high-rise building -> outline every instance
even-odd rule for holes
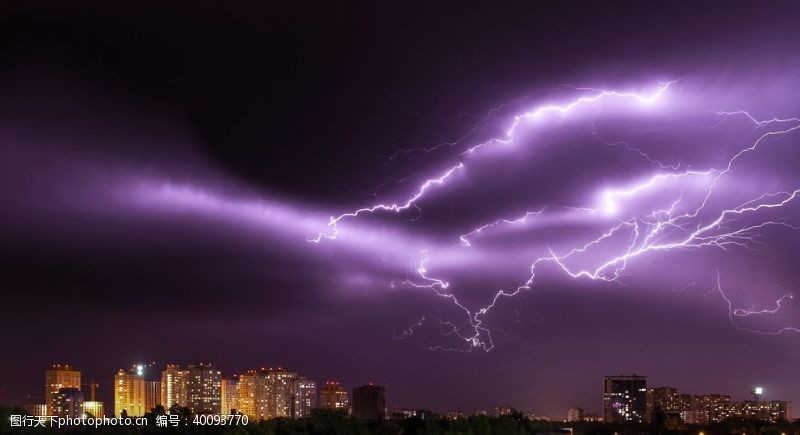
[[[731,400],[730,396],[719,394],[708,394],[700,396],[693,396],[690,409],[693,415],[693,423],[706,425],[715,422],[719,422],[729,417]]]
[[[93,417],[99,418],[103,418],[105,415],[104,410],[104,406],[103,402],[99,401],[84,401],[84,413]]]
[[[320,392],[320,407],[324,409],[340,409],[349,411],[349,403],[348,392],[343,388],[339,382],[335,381],[326,381]]]
[[[264,418],[290,417],[293,399],[292,382],[297,377],[297,373],[292,372],[280,367],[276,369],[269,369],[266,374],[267,380],[267,410]]]
[[[728,418],[756,419],[773,422],[785,421],[791,419],[790,403],[783,401],[762,402],[756,401],[733,402],[730,396],[721,394],[707,394],[701,395],[679,394],[675,388],[662,387],[648,390],[648,414],[652,417],[655,412],[678,415],[685,423],[705,425],[720,422]]]
[[[369,384],[354,388],[353,393],[353,397],[352,412],[355,417],[366,420],[373,420],[382,421],[385,417],[385,387]]]
[[[254,403],[254,407],[256,419],[265,419],[272,418],[270,411],[270,402],[272,402],[272,406],[275,407],[276,401],[271,397],[272,389],[273,389],[271,385],[272,381],[269,377],[271,369],[265,368],[256,371],[255,378]]]
[[[688,394],[679,394],[679,408],[680,416],[683,421],[688,424],[695,424],[695,418],[693,405],[695,402],[695,396]]]
[[[786,421],[791,419],[791,412],[789,403],[784,401],[758,402],[754,401],[734,402],[728,395],[716,394],[708,394],[704,395],[681,395],[682,408],[681,415],[686,423],[705,425],[722,421],[728,418],[757,419],[772,422]]]
[[[84,414],[84,405],[83,396],[80,389],[71,387],[60,388],[57,394],[55,395],[54,408],[50,413],[50,415],[61,417],[76,418],[81,418]]]
[[[53,412],[56,407],[57,394],[61,388],[75,388],[80,390],[81,386],[81,372],[76,370],[70,364],[55,364],[49,369],[45,371],[45,401],[48,407],[47,412],[51,415],[55,415]]]
[[[648,421],[652,421],[656,413],[660,413],[670,415],[679,415],[683,409],[681,397],[676,388],[668,387],[657,387],[647,389],[647,411]]]
[[[317,407],[317,403],[316,382],[305,377],[298,377],[291,380],[292,397],[291,401],[290,416],[293,418],[298,418],[309,417],[312,409]]]
[[[302,417],[310,415],[310,410],[316,406],[316,386],[314,382],[304,377],[298,377],[297,373],[279,367],[277,368],[263,368],[259,370],[250,370],[239,376],[238,382],[237,411],[256,420],[283,417]]]
[[[603,398],[604,412],[604,421],[613,423],[632,422],[644,422],[647,417],[647,396],[646,377],[642,376],[633,375],[631,376],[608,376],[604,377],[604,394]]]
[[[256,420],[260,418],[256,408],[256,394],[259,372],[255,370],[250,370],[239,377],[239,393],[238,398],[239,412],[251,418]]]
[[[746,401],[742,402],[734,402],[730,404],[730,408],[728,416],[746,419],[756,419],[764,421],[768,421],[774,423],[791,420],[791,408],[789,403],[785,401]]]
[[[221,414],[232,414],[239,411],[239,378],[235,376],[232,378],[221,378]]]
[[[187,393],[188,406],[194,414],[220,414],[221,410],[221,371],[211,364],[202,364],[192,365],[188,366]]]
[[[179,365],[168,364],[162,373],[161,378],[161,403],[167,411],[176,404],[180,407],[184,407],[188,405],[187,396],[187,372],[180,369]]]
[[[576,406],[574,406],[568,410],[566,422],[579,422],[584,420],[584,409]]]
[[[146,411],[145,406],[145,382],[143,372],[140,365],[130,370],[126,370],[120,369],[115,376],[114,381],[115,401],[114,416],[118,416],[124,411],[130,416],[143,416]]]
[[[164,406],[161,400],[161,381],[145,381],[145,408],[148,412],[154,409],[158,405]],[[167,408],[165,405],[165,410]]]
[[[269,411],[270,405],[270,400],[271,390],[270,385],[271,381],[268,376],[271,369],[263,368],[256,372],[255,381],[254,402],[255,414],[257,419],[265,419],[272,418]],[[276,402],[272,399],[273,404]]]

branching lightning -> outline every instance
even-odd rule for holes
[[[779,328],[772,330],[764,330],[751,328],[742,326],[737,322],[736,318],[744,318],[761,315],[770,315],[778,313],[781,309],[784,301],[793,299],[794,295],[791,293],[784,295],[774,302],[775,308],[758,310],[748,309],[734,308],[733,303],[723,290],[719,273],[717,270],[715,291],[719,293],[727,305],[728,311],[728,315],[731,325],[737,329],[752,333],[767,335],[779,335],[783,333],[790,332],[800,333],[800,328],[792,326]]]
[[[776,227],[797,231],[799,227],[783,220],[768,219],[761,216],[766,211],[783,207],[800,197],[800,189],[764,193],[736,206],[709,212],[709,203],[720,180],[731,172],[739,160],[756,151],[770,138],[791,134],[800,128],[800,118],[777,118],[759,120],[746,111],[717,112],[722,117],[742,116],[755,125],[756,130],[778,127],[762,133],[748,146],[733,153],[720,168],[678,171],[680,164],[663,164],[626,142],[609,143],[636,153],[657,166],[658,172],[645,180],[628,186],[602,190],[598,203],[591,206],[560,207],[546,206],[508,218],[499,218],[480,225],[459,236],[460,245],[468,249],[477,237],[501,226],[522,225],[530,219],[545,215],[555,208],[564,208],[614,222],[595,238],[559,253],[549,247],[547,254],[534,259],[530,264],[530,274],[522,284],[510,290],[498,290],[487,305],[471,310],[450,291],[450,283],[430,276],[426,267],[428,252],[423,251],[416,267],[416,278],[393,283],[431,290],[437,296],[448,300],[465,313],[468,320],[461,325],[430,317],[423,317],[401,334],[399,338],[409,337],[428,320],[436,320],[448,335],[457,336],[467,344],[467,348],[450,350],[466,351],[476,348],[488,351],[495,347],[485,317],[502,298],[511,297],[532,288],[539,266],[552,263],[569,278],[603,281],[619,281],[631,261],[648,254],[709,248],[725,250],[738,249],[757,249],[761,244],[758,235],[766,227]],[[458,163],[439,173],[436,177],[425,180],[406,201],[381,203],[329,217],[329,231],[320,233],[308,241],[318,243],[324,239],[336,239],[343,220],[377,212],[400,213],[415,206],[436,187],[447,184],[466,166],[469,157],[484,148],[514,142],[519,136],[522,126],[555,115],[567,116],[580,108],[602,100],[629,101],[646,106],[661,98],[676,81],[669,81],[648,95],[589,88],[580,88],[593,93],[561,105],[545,105],[515,116],[504,137],[492,139],[472,146],[460,153]],[[678,194],[663,208],[645,208],[626,218],[619,218],[624,204],[658,188],[664,183],[687,179],[696,180],[704,186],[704,194],[695,202]],[[776,301],[775,308],[756,310],[735,309],[731,300],[723,291],[717,276],[717,289],[728,305],[731,325],[755,333],[774,334],[800,331],[797,327],[788,327],[775,331],[761,331],[741,327],[735,319],[753,316],[775,314],[793,297],[790,293]],[[610,251],[600,260],[585,260],[582,256],[602,245]],[[617,245],[609,244],[611,240],[624,242]],[[430,349],[444,350],[436,345]]]
[[[529,211],[519,218],[509,219],[502,218],[480,226],[460,236],[459,239],[462,246],[469,247],[471,246],[469,239],[480,234],[481,232],[503,224],[513,225],[523,223],[527,221],[529,217],[540,215],[546,211],[548,207],[544,207],[536,211]]]
[[[556,114],[566,115],[580,107],[603,99],[614,98],[626,100],[632,100],[645,105],[652,103],[664,94],[670,86],[678,81],[671,81],[662,85],[653,93],[647,96],[631,92],[622,92],[602,90],[590,96],[584,96],[564,105],[546,105],[514,117],[514,121],[508,129],[504,138],[495,138],[470,147],[459,155],[461,159],[457,164],[440,173],[437,177],[427,179],[418,188],[405,202],[381,203],[368,207],[358,209],[336,216],[331,216],[329,222],[330,232],[320,233],[308,241],[319,243],[323,238],[335,239],[338,233],[338,225],[343,219],[355,217],[380,211],[403,212],[417,203],[432,187],[445,184],[455,173],[465,167],[464,158],[485,147],[500,144],[509,144],[516,139],[517,130],[522,124],[546,117],[547,115]]]

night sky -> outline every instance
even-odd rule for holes
[[[70,363],[101,384],[100,399],[112,403],[110,384],[116,369],[138,362],[215,363],[227,375],[258,367],[283,365],[319,381],[336,378],[349,388],[371,381],[387,386],[387,406],[472,411],[505,405],[559,418],[574,404],[599,413],[604,374],[647,374],[649,386],[673,386],[686,393],[724,393],[744,401],[755,384],[765,387],[765,399],[800,401],[800,301],[789,296],[798,291],[800,247],[800,119],[800,5],[787,2],[666,2],[386,3],[240,2],[211,3],[7,2],[0,6],[0,322],[4,339],[0,360],[0,402],[21,404],[42,396],[44,370],[54,363]],[[396,209],[364,210],[382,204]]]

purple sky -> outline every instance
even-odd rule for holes
[[[1,19],[0,118],[0,252],[7,353],[0,355],[0,402],[22,403],[41,394],[43,370],[52,363],[69,362],[100,383],[102,399],[111,400],[109,385],[115,369],[137,362],[214,362],[227,374],[279,363],[320,381],[337,378],[349,387],[372,381],[386,386],[389,406],[475,411],[505,404],[558,418],[572,405],[600,412],[602,375],[644,373],[652,386],[669,385],[689,393],[724,393],[743,400],[755,384],[765,387],[767,398],[799,401],[800,305],[797,300],[798,217],[800,106],[796,93],[800,59],[792,49],[800,40],[792,19],[798,6],[716,5],[617,5],[611,10],[586,10],[578,3],[524,7],[450,7],[391,10],[365,5],[311,12],[254,3],[223,8],[113,9],[100,3],[79,11],[48,3],[8,6]]]

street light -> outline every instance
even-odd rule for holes
[[[755,387],[751,392],[752,396],[753,395],[755,403],[756,402],[758,402],[760,397],[763,393],[763,388],[761,387]]]

